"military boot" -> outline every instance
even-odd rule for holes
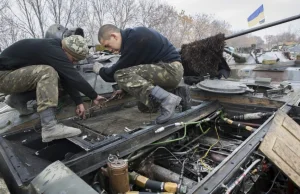
[[[151,95],[156,101],[160,103],[161,115],[156,118],[156,123],[161,124],[166,122],[174,115],[176,107],[177,106],[180,104],[181,98],[171,93],[170,93],[163,89],[158,86],[155,86],[151,91]]]
[[[19,116],[26,116],[34,113],[35,111],[27,108],[27,102],[31,100],[34,100],[36,95],[35,96],[35,91],[30,91],[32,92],[28,92],[13,94],[6,96],[5,100],[4,102],[9,106],[15,109],[19,112]]]
[[[55,108],[49,108],[45,110],[40,112],[40,116],[42,128],[42,141],[45,142],[50,142],[53,140],[66,138],[76,136],[80,134],[81,132],[81,130],[79,129],[63,125],[63,124],[58,123],[55,117]]]
[[[180,105],[182,106],[182,111],[185,111],[191,108],[191,104],[192,100],[190,95],[190,91],[188,86],[178,86],[177,88],[172,91],[172,93],[182,98],[181,103],[180,101]]]

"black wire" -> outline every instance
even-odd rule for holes
[[[143,160],[142,160],[141,164],[142,163],[145,161],[146,161],[146,159],[150,158],[156,151],[160,149],[164,149],[171,154],[174,158],[180,162],[181,165],[182,163],[179,158],[174,155],[170,150],[165,147],[159,147],[157,148],[152,152]]]
[[[244,181],[242,183],[243,193],[245,193],[245,179],[241,180]],[[252,178],[251,175],[250,177]]]
[[[271,186],[271,188],[264,194],[268,194],[272,189],[279,174],[280,174],[280,170],[275,177]]]
[[[188,158],[187,158],[183,161],[182,166],[181,172],[179,180],[179,185],[181,185],[183,181],[183,177],[185,166],[186,161],[188,161]]]
[[[156,151],[160,149],[164,149],[170,153],[180,164],[183,164],[183,162],[177,157],[168,149],[165,147],[159,147],[157,148],[152,152],[144,159],[140,162],[141,166],[140,164],[141,167],[144,163],[145,165],[146,160],[152,156]],[[192,173],[195,173],[189,169],[185,167],[185,169]]]

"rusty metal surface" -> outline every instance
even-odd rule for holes
[[[112,156],[108,158],[107,169],[109,179],[112,190],[112,194],[125,193],[129,191],[130,191],[129,179],[128,170],[128,165],[127,161],[120,159],[116,158],[118,157],[113,155]]]

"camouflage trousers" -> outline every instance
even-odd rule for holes
[[[37,110],[39,112],[44,110],[50,107],[56,107],[58,103],[58,81],[59,77],[56,71],[51,66],[45,65],[32,65],[15,70],[11,71],[0,71],[0,93],[10,94],[21,93],[29,91],[33,91],[36,90],[37,104],[38,105]]]
[[[131,67],[119,70],[115,72],[114,77],[119,87],[133,96],[147,106],[150,106],[150,101],[149,96],[154,86],[159,86],[166,90],[171,90],[176,88],[179,84],[182,79],[183,75],[183,65],[179,62],[173,62],[171,63],[149,64],[145,64]]]

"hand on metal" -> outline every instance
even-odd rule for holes
[[[93,101],[95,105],[100,106],[100,107],[104,105],[107,100],[108,99],[102,96],[98,95],[96,99]]]
[[[100,69],[103,67],[103,64],[99,63],[100,62],[95,62],[93,66],[93,72],[97,74],[99,74]]]
[[[77,114],[79,118],[81,118],[85,119],[86,118],[85,111],[86,111],[84,105],[83,104],[79,104],[78,106],[77,104],[76,113]]]
[[[106,101],[107,103],[107,98],[106,98],[102,96],[98,95],[96,99],[93,100],[93,103],[98,106],[101,107],[104,105],[105,105]]]

